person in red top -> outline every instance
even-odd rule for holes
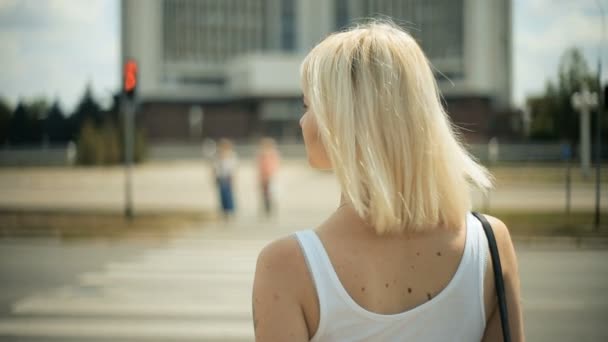
[[[260,142],[257,160],[260,185],[264,207],[264,211],[268,215],[272,214],[274,204],[273,201],[274,183],[275,177],[279,167],[279,161],[280,159],[278,150],[277,150],[275,141],[271,138],[263,138]]]

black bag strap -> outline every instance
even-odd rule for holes
[[[481,222],[487,238],[492,261],[495,282],[502,328],[504,342],[509,342],[511,341],[506,300],[505,290],[501,264],[498,249],[491,225],[483,215],[476,212],[471,213]]]

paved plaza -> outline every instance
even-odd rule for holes
[[[280,181],[280,211],[278,217],[266,219],[259,216],[255,174],[250,164],[243,163],[237,182],[239,215],[230,222],[213,221],[194,224],[160,241],[81,240],[67,241],[54,237],[0,239],[0,304],[0,341],[253,341],[250,308],[251,287],[256,257],[261,248],[271,239],[314,226],[336,206],[339,192],[331,174],[312,171],[299,162],[286,161]],[[521,272],[526,334],[529,341],[608,341],[608,327],[603,321],[608,315],[608,262],[608,251],[567,245],[540,247],[523,244],[517,246]],[[44,169],[0,170],[0,207],[36,210],[121,210],[123,177],[120,168],[102,169]],[[135,170],[135,192],[136,208],[141,211],[213,210],[217,204],[210,173],[203,163],[177,163],[162,165],[148,165]],[[492,207],[523,209],[534,206],[551,209],[562,208],[564,190],[554,184],[528,184],[496,189],[491,198]],[[592,205],[593,188],[580,183],[573,194],[573,208],[587,208]],[[476,204],[481,206],[482,198],[476,194]]]
[[[0,168],[0,208],[24,210],[110,211],[121,212],[124,204],[124,170],[119,167],[100,168]],[[202,162],[147,163],[134,169],[133,175],[135,210],[149,212],[178,211],[208,211],[217,208],[216,191],[209,166]],[[277,186],[281,215],[315,215],[329,212],[338,202],[339,189],[332,173],[312,170],[303,159],[284,160],[278,179]],[[535,210],[563,210],[565,206],[565,185],[558,182],[519,182],[498,186],[490,194],[489,206],[493,209]],[[236,178],[236,199],[239,216],[257,216],[260,205],[259,190],[254,165],[248,160],[241,162]],[[592,183],[572,183],[572,210],[591,210],[595,202],[595,189]],[[601,207],[608,210],[608,183],[602,183]],[[487,203],[479,192],[473,194],[475,207],[481,208]],[[512,172],[518,172],[515,167]]]

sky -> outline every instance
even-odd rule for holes
[[[14,105],[20,99],[31,99],[37,97],[45,97],[51,100],[58,99],[64,110],[72,110],[82,95],[87,84],[91,85],[95,97],[101,102],[107,103],[111,98],[111,93],[119,89],[119,3],[115,0],[0,0],[0,95]]]
[[[65,111],[71,111],[81,97],[86,85],[90,85],[96,98],[105,104],[109,103],[112,93],[119,88],[119,0],[0,0],[0,95],[14,105],[18,100],[45,97],[52,101],[56,99]],[[599,3],[604,9],[604,13],[608,16],[608,0],[513,0],[513,103],[521,108],[528,96],[542,93],[547,81],[556,77],[560,55],[569,47],[577,47],[582,50],[591,69],[596,72],[601,47],[603,69],[602,78],[604,82],[608,80],[608,18],[602,35]]]

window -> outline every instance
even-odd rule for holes
[[[264,47],[264,23],[265,19],[262,4],[263,0],[163,0],[162,9],[163,59],[169,62],[193,62],[201,64],[223,62],[234,56],[245,52],[258,50]],[[286,1],[291,3],[291,12],[293,17],[293,1]]]
[[[349,17],[348,4],[348,0],[335,0],[335,17],[336,15],[335,22],[336,23],[335,30],[341,30],[345,28],[349,25]]]
[[[364,17],[389,17],[396,23],[400,25],[416,38],[425,53],[434,64],[438,65],[443,73],[455,76],[462,75],[464,68],[464,0],[394,0],[390,1],[362,0],[361,7],[365,13],[360,13]],[[336,17],[337,25],[341,24],[340,20],[345,20],[340,18],[346,10],[340,7],[353,3],[345,0],[336,0]]]
[[[285,51],[295,51],[295,19],[295,0],[281,0],[281,49]]]

